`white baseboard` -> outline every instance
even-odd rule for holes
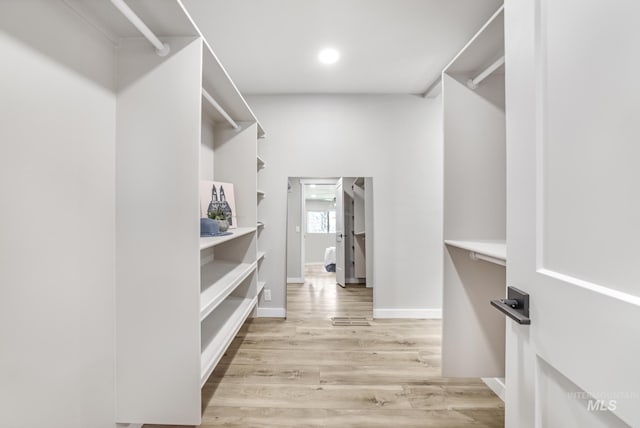
[[[300,284],[304,283],[304,279],[302,278],[287,278],[287,283]]]
[[[505,382],[503,378],[482,378],[483,382],[504,402],[505,400],[505,392],[506,394]]]
[[[261,317],[270,318],[282,318],[286,317],[286,312],[285,308],[276,308],[262,307],[258,307],[257,310],[256,317],[261,318]]]
[[[143,426],[143,424],[131,423],[117,423],[116,426],[118,428],[142,428]]]
[[[375,309],[374,307],[373,314],[374,319],[395,319],[393,318],[402,319],[404,318],[409,319],[442,319],[442,308],[426,308],[422,309],[406,308],[383,308]]]

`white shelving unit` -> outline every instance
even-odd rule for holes
[[[257,262],[249,263],[214,260],[201,267],[201,304],[200,315],[201,321],[204,319],[234,290],[256,269]]]
[[[351,187],[352,191],[353,209],[353,226],[354,234],[353,244],[354,276],[359,279],[365,279],[367,275],[366,268],[366,238],[365,193],[365,181],[364,177],[358,177],[353,182]]]
[[[70,0],[60,7],[70,7],[91,24],[86,30],[114,36],[113,67],[117,70],[116,105],[116,264],[116,422],[126,424],[196,425],[201,424],[201,389],[245,320],[253,314],[258,298],[258,236],[256,198],[257,186],[257,140],[264,136],[264,130],[179,0],[132,0],[127,2],[139,17],[171,49],[167,56],[158,56],[153,48],[110,2]],[[228,236],[200,238],[198,212],[200,180],[234,183],[237,225]],[[146,172],[140,175],[141,164]]]
[[[506,241],[502,240],[486,240],[480,241],[458,240],[445,240],[445,244],[454,247],[460,248],[469,251],[471,255],[482,256],[486,256],[482,260],[502,265],[506,265],[507,256],[506,245]]]
[[[504,83],[504,13],[501,7],[443,71],[444,159],[444,237],[445,241],[443,311],[442,376],[491,378],[486,383],[494,388],[505,383],[499,379],[504,378],[505,316],[491,307],[489,300],[506,296],[506,153]],[[499,396],[504,396],[504,391],[497,391]]]
[[[226,235],[215,237],[200,237],[200,250],[202,250],[213,247],[220,244],[230,241],[247,234],[253,233],[256,231],[256,227],[239,227],[234,229],[230,229],[233,235]]]
[[[258,299],[258,308],[263,301],[262,296],[262,291],[264,290],[266,283],[263,279],[264,278],[263,269],[264,260],[266,253],[263,249],[265,245],[264,232],[265,225],[262,221],[258,220],[258,247],[259,249],[257,257],[258,263],[257,269],[258,285],[257,289]],[[257,179],[257,188],[259,189],[261,182],[260,177],[266,166],[265,160],[258,153],[257,158],[257,170],[258,174]],[[261,205],[264,203],[265,192],[257,190],[257,200],[256,204],[258,213],[258,218],[260,218]],[[258,152],[260,152],[261,145],[265,143],[265,139],[260,139],[258,142]]]
[[[200,384],[204,385],[235,336],[256,305],[257,297],[250,298],[234,297],[229,297],[223,301],[217,309],[208,317],[202,322],[201,357],[201,367]]]

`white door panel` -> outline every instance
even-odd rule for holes
[[[640,158],[640,122],[637,118],[640,102],[640,86],[635,75],[640,66],[637,44],[640,39],[640,2],[625,0],[606,2],[587,2],[576,0],[507,0],[505,7],[506,19],[508,196],[507,244],[509,249],[507,283],[530,293],[530,327],[508,325],[506,341],[506,426],[511,427],[614,427],[640,424],[640,253],[634,244],[640,239],[640,169],[635,165]]]

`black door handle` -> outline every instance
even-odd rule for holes
[[[519,324],[524,325],[530,325],[531,321],[529,317],[529,295],[526,293],[514,287],[509,286],[507,290],[507,299],[496,299],[490,301],[491,305]]]

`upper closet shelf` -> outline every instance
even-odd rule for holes
[[[491,72],[499,72],[505,69],[503,65],[504,61],[504,17],[503,6],[501,6],[489,20],[463,48],[445,68],[443,71],[448,74],[455,74],[464,75],[473,79],[479,76],[488,69],[495,67]]]
[[[507,254],[506,241],[502,240],[445,240],[445,244],[466,250],[470,252],[470,256],[475,259],[479,259],[504,266],[506,266]]]
[[[257,123],[259,137],[264,137],[265,132],[262,126],[218,59],[206,40],[204,40],[203,63],[203,79],[202,84],[203,88],[223,109],[235,122],[244,122]]]
[[[191,17],[180,1],[176,0],[132,0],[118,1],[118,8],[111,1],[65,0],[62,3],[95,28],[116,48],[121,39],[143,38],[142,32],[131,22],[142,23],[151,39],[158,41],[163,45],[167,45],[168,49],[158,49],[149,42],[149,50],[163,56],[174,54],[171,38],[201,38],[203,42],[203,66],[202,87],[222,108],[235,121],[257,123],[259,137],[264,137],[265,131],[207,42]],[[125,15],[135,18],[130,20]]]
[[[204,250],[229,241],[256,231],[256,227],[240,227],[233,229],[228,229],[233,234],[228,235],[213,237],[200,237],[200,250]]]

